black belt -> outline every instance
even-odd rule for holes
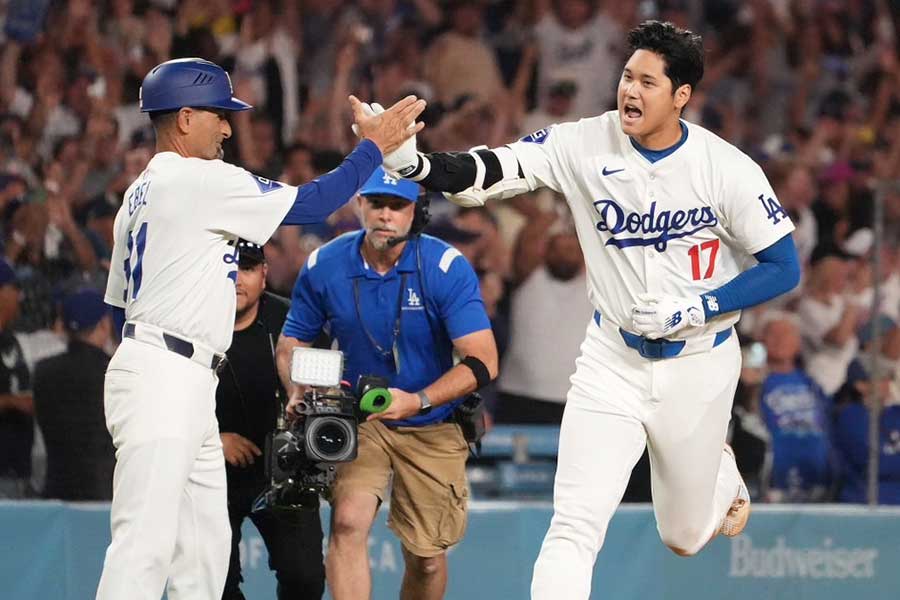
[[[167,349],[189,359],[193,359],[194,351],[194,347],[193,343],[168,333],[163,332],[162,337]],[[227,357],[224,355],[213,354],[210,362],[209,367],[218,373],[222,370],[227,362]],[[135,324],[130,322],[125,324],[123,331],[123,336],[132,339],[136,338],[135,332],[136,328]]]

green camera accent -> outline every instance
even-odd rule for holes
[[[376,387],[365,392],[360,399],[359,405],[361,410],[368,413],[379,413],[385,411],[390,407],[392,400],[391,394],[386,388]]]

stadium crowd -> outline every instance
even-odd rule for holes
[[[226,159],[264,177],[300,185],[335,167],[354,144],[347,94],[387,105],[410,92],[429,101],[418,145],[428,151],[466,150],[477,143],[499,146],[549,124],[596,115],[615,107],[614,91],[626,53],[625,34],[647,17],[668,20],[704,35],[707,73],[683,115],[732,142],[761,163],[796,226],[795,241],[804,264],[804,282],[791,296],[746,312],[739,328],[746,359],[735,406],[732,442],[755,497],[771,502],[865,501],[869,402],[881,401],[880,502],[900,505],[900,189],[885,190],[880,272],[873,272],[875,194],[880,183],[900,179],[900,4],[884,0],[186,0],[64,0],[32,4],[48,8],[41,30],[7,14],[0,52],[0,378],[0,497],[110,498],[113,449],[103,421],[102,374],[118,336],[101,300],[111,257],[113,221],[126,188],[155,152],[150,122],[138,109],[138,86],[150,67],[174,57],[201,56],[231,72],[236,95],[257,108],[232,115],[234,137],[226,145]],[[485,393],[496,423],[559,423],[580,340],[593,310],[586,298],[583,260],[563,198],[545,190],[479,209],[459,209],[436,196],[429,233],[454,244],[474,264],[501,353],[501,375]],[[320,226],[281,227],[266,246],[268,290],[287,297],[310,251],[360,224],[351,202]],[[881,282],[880,305],[873,310],[873,282]]]

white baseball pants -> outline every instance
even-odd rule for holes
[[[105,406],[107,425],[117,450],[111,518],[112,542],[108,548],[96,600],[159,600],[166,589],[169,600],[221,600],[229,561],[231,532],[228,517],[224,458],[215,415],[216,374],[210,369],[170,351],[125,338],[109,364],[105,382]]]
[[[739,489],[740,477],[734,459],[723,450],[741,363],[740,347],[735,335],[707,352],[650,361],[625,345],[617,328],[606,321],[599,326],[591,320],[572,379],[562,424],[554,493],[554,514],[535,565],[532,584],[532,600],[586,600],[590,594],[593,565],[604,540],[608,523],[621,500],[634,466],[647,445],[649,449],[653,503],[660,538],[666,545],[689,555],[698,552],[718,529]]]

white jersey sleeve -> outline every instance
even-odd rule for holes
[[[220,161],[201,161],[204,172],[203,192],[197,199],[196,209],[200,223],[204,223],[208,230],[227,232],[259,244],[264,244],[282,221],[295,201],[298,188],[255,175],[239,167]]]
[[[722,192],[719,196],[721,204],[719,211],[724,218],[725,226],[747,253],[754,254],[770,246],[794,230],[794,225],[777,199],[776,195],[761,168],[747,156],[731,147],[734,157],[729,161],[723,161],[727,168],[727,172],[721,172]]]
[[[558,192],[562,191],[562,181],[566,178],[569,164],[566,158],[566,146],[564,142],[572,123],[566,123],[553,125],[537,131],[508,146],[515,154],[530,190],[546,187]]]
[[[127,226],[127,213],[121,209],[116,216],[113,229],[114,242],[110,260],[110,266],[104,300],[109,305],[125,309],[127,303],[125,297],[128,281],[127,283],[125,271],[121,267],[127,258],[125,253],[128,249],[123,241],[125,235],[124,230]]]

